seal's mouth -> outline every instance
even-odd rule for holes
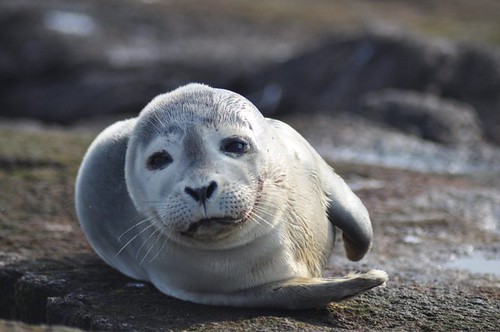
[[[229,218],[208,218],[202,219],[194,223],[192,223],[186,231],[181,232],[182,235],[193,237],[199,232],[205,232],[210,229],[212,232],[219,233],[224,230],[228,230],[228,229],[242,224],[246,219],[236,219],[227,217]]]
[[[257,195],[252,208],[249,210],[242,216],[238,218],[230,217],[224,217],[204,218],[190,224],[188,229],[179,233],[183,236],[199,240],[219,240],[229,236],[240,226],[252,217],[255,209],[259,203],[263,186],[263,181],[259,179],[257,187]]]

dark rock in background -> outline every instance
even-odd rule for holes
[[[426,95],[430,94],[467,103],[477,110],[486,138],[500,144],[500,49],[462,45],[443,40],[430,40],[386,28],[363,33],[334,36],[324,45],[317,49],[279,65],[270,67],[244,82],[235,85],[238,90],[248,95],[265,113],[276,115],[297,112],[318,112],[335,113],[360,109],[365,94],[390,88],[417,91]],[[442,138],[437,141],[451,141],[457,138]],[[450,109],[446,107],[443,112],[449,113]],[[439,112],[439,106],[434,109]],[[419,131],[427,131],[423,128]]]
[[[483,127],[491,139],[498,137],[499,99],[498,50],[457,44],[441,40],[429,40],[399,32],[375,32],[324,36],[334,29],[359,26],[360,21],[390,13],[385,19],[402,24],[419,16],[427,34],[438,35],[449,29],[465,33],[463,40],[477,40],[491,32],[488,42],[497,42],[499,2],[494,0],[462,1],[336,1],[236,0],[232,1],[134,0],[0,0],[0,239],[0,331],[70,331],[70,327],[32,326],[19,322],[74,325],[87,330],[164,331],[242,331],[421,330],[458,331],[497,331],[500,308],[500,209],[500,148],[482,143]],[[158,292],[152,285],[127,278],[109,267],[93,252],[78,224],[73,202],[75,177],[83,154],[98,132],[116,118],[137,113],[151,97],[192,80],[240,90],[255,101],[269,115],[275,114],[301,132],[358,194],[370,212],[375,235],[373,250],[361,264],[347,261],[339,240],[325,275],[330,277],[373,268],[384,269],[391,275],[387,286],[353,299],[316,310],[276,311],[204,306],[178,300]],[[77,124],[63,127],[1,117],[30,117],[52,122]]]
[[[225,86],[229,81],[253,71],[270,62],[289,57],[293,50],[307,43],[307,36],[293,25],[274,26],[270,23],[257,24],[234,16],[221,18],[221,13],[168,3],[164,4],[148,5],[140,2],[88,1],[76,1],[64,3],[52,2],[0,2],[0,97],[0,116],[34,118],[49,122],[69,123],[84,117],[121,113],[136,114],[155,96],[192,81],[201,82],[217,86]]]
[[[366,94],[357,111],[366,118],[390,125],[421,138],[445,144],[476,144],[481,142],[481,130],[476,112],[470,105],[438,97],[434,95],[408,91],[390,89]]]
[[[248,96],[267,115],[277,116],[292,112],[320,112],[333,113],[359,111],[367,94],[389,88],[413,91],[468,103],[477,111],[485,138],[500,144],[500,53],[498,49],[461,45],[443,40],[430,40],[385,28],[373,28],[370,32],[332,36],[313,51],[303,51],[322,40],[316,32],[291,25],[246,21],[235,16],[221,18],[221,13],[196,10],[173,4],[149,6],[133,2],[121,6],[111,1],[100,3],[74,1],[64,6],[54,2],[1,4],[0,25],[0,116],[34,118],[49,122],[70,123],[82,118],[120,113],[137,114],[152,97],[186,83],[196,81],[234,89]],[[441,109],[439,105],[431,106],[433,115],[428,120],[441,118],[436,126],[420,121],[413,122],[414,132],[425,138],[444,143],[462,142],[471,139],[473,144],[482,133],[457,134],[449,132],[460,128],[450,122],[448,130],[443,127],[456,107]],[[389,124],[407,130],[408,126],[394,123],[394,116]],[[458,123],[463,114],[456,110]],[[443,129],[430,135],[422,133]]]
[[[319,34],[296,25],[257,22],[223,14],[172,4],[150,6],[133,2],[121,6],[111,1],[100,3],[73,1],[65,5],[49,2],[29,4],[25,2],[1,4],[0,21],[0,116],[34,118],[49,122],[70,123],[82,118],[120,113],[137,114],[152,97],[186,83],[196,81],[234,89],[248,96],[268,116],[296,112],[320,112],[333,113],[359,111],[366,94],[390,88],[420,92],[470,104],[478,113],[483,134],[473,133],[445,138],[449,130],[421,137],[445,143],[461,142],[482,134],[489,141],[500,143],[500,50],[492,48],[456,44],[449,41],[426,39],[384,27],[376,27],[367,32],[331,36],[313,51],[303,52],[322,39]],[[448,114],[429,118],[450,118],[450,108],[433,107],[433,113]],[[433,128],[422,128],[413,130],[421,134]],[[403,129],[408,127],[393,122],[389,123]],[[429,126],[417,121],[414,126]],[[443,128],[444,120],[435,129]]]
[[[145,78],[132,69],[121,70],[115,69],[108,63],[100,61],[94,61],[90,56],[79,53],[81,45],[77,48],[73,47],[83,36],[71,34],[72,42],[66,41],[64,36],[48,29],[45,20],[49,20],[52,14],[48,11],[30,9],[4,13],[0,19],[1,38],[0,61],[0,97],[1,116],[12,116],[43,119],[41,120],[65,123],[79,117],[109,112],[116,108],[123,108],[129,111],[135,107],[144,97],[145,92],[153,96],[151,77]]]

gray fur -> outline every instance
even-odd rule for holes
[[[136,118],[116,123],[99,135],[89,148],[80,168],[76,185],[76,207],[81,226],[94,249],[107,263],[130,277],[150,281],[164,293],[189,301],[218,305],[288,308],[302,308],[322,306],[332,301],[339,301],[384,283],[387,279],[385,272],[376,270],[336,279],[320,278],[333,247],[334,227],[342,229],[347,257],[352,260],[360,260],[371,247],[372,229],[368,214],[361,201],[297,132],[282,122],[264,118],[250,102],[235,93],[198,84],[191,84],[155,98]],[[251,146],[245,154],[235,156],[221,151],[221,140],[234,136],[243,138]],[[173,156],[173,162],[162,170],[148,170],[146,164],[149,156],[156,151],[165,149]],[[186,188],[208,188],[213,183],[209,198],[198,201],[186,193]]]

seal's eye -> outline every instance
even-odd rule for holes
[[[170,164],[173,160],[170,154],[163,150],[153,154],[148,158],[147,163],[146,165],[149,170],[159,170],[164,168]]]
[[[232,154],[241,155],[249,151],[250,146],[247,142],[240,138],[227,138],[222,141],[221,148],[223,152]]]

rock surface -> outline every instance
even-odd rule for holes
[[[93,1],[71,0],[63,5],[59,2],[0,1],[0,44],[0,116],[37,118],[47,122],[70,123],[82,118],[120,113],[137,114],[152,97],[186,83],[196,81],[238,90],[251,98],[266,113],[311,112],[332,113],[357,110],[366,94],[390,88],[415,91],[469,104],[478,114],[484,138],[500,144],[500,53],[499,48],[458,43],[443,39],[429,39],[406,32],[398,27],[382,25],[365,33],[331,34],[331,27],[321,29],[310,21],[304,9],[338,20],[344,19],[350,7],[342,3],[335,4],[343,11],[322,1],[313,5],[300,1],[288,5],[290,17],[272,16],[280,13],[275,6],[282,6],[278,0],[268,3],[260,0],[254,4],[217,2],[211,6],[174,1],[163,3],[154,1],[121,3],[114,0]],[[294,11],[304,13],[296,21]],[[448,142],[456,138],[440,138]]]
[[[83,331],[79,329],[62,326],[36,325],[32,325],[26,324],[21,322],[13,321],[0,320],[0,330],[6,332],[74,332]]]
[[[111,115],[82,125],[62,128],[33,121],[0,120],[0,331],[68,331],[72,328],[118,331],[237,331],[328,330],[497,331],[500,317],[500,149],[482,140],[499,143],[500,70],[498,48],[418,36],[384,28],[380,31],[332,34],[330,30],[367,22],[362,14],[442,31],[447,30],[471,40],[494,41],[498,31],[499,1],[395,1],[373,4],[369,1],[216,0],[209,2],[108,0],[0,1],[0,117],[33,117],[54,123],[69,123],[89,115]],[[73,207],[74,181],[81,158],[97,132],[126,113],[136,114],[152,96],[193,80],[238,89],[254,100],[267,114],[275,114],[303,133],[360,196],[371,214],[375,236],[373,249],[363,261],[354,263],[345,259],[340,238],[324,275],[337,277],[356,270],[385,269],[390,275],[387,285],[350,300],[314,310],[299,311],[259,310],[204,306],[178,300],[160,293],[152,285],[129,279],[105,265],[91,249],[79,227]]]
[[[431,94],[425,94],[412,91],[405,91],[390,89],[366,94],[363,99],[357,113],[369,119],[392,126],[421,138],[449,145],[451,144],[476,145],[482,141],[482,134],[480,124],[475,110],[470,105],[440,98]]]
[[[237,14],[229,16],[222,10],[201,5],[187,6],[177,2],[145,4],[137,1],[118,2],[111,0],[96,2],[73,0],[64,5],[58,2],[0,2],[0,84],[0,116],[34,118],[57,123],[69,123],[84,117],[120,113],[136,114],[156,95],[193,81],[221,86],[245,73],[252,72],[266,63],[289,57],[298,48],[308,44],[307,37],[312,34],[304,32],[295,25],[277,25],[271,22],[254,22]]]
[[[245,81],[234,86],[240,91],[248,95],[261,109],[269,114],[284,114],[292,112],[325,113],[346,112],[359,109],[362,101],[368,93],[372,93],[387,89],[409,90],[451,99],[472,105],[478,113],[485,136],[490,140],[500,144],[500,49],[459,44],[440,39],[426,39],[386,26],[363,33],[333,36],[328,42],[316,49],[276,66],[271,66]]]
[[[454,175],[429,173],[350,162],[341,156],[333,161],[334,166],[363,199],[372,217],[375,235],[373,251],[360,264],[345,260],[341,242],[337,244],[326,275],[342,275],[354,270],[377,268],[387,270],[391,276],[387,286],[369,292],[359,297],[323,308],[303,311],[273,311],[204,306],[177,300],[158,292],[152,285],[132,280],[107,267],[90,249],[78,225],[72,205],[73,182],[80,159],[95,133],[18,126],[7,123],[0,127],[0,181],[7,190],[0,192],[0,309],[1,319],[20,320],[33,324],[63,325],[85,329],[119,331],[221,330],[234,331],[256,330],[267,331],[290,330],[312,331],[343,330],[441,330],[445,331],[472,330],[495,330],[498,325],[498,313],[500,309],[500,271],[489,274],[451,268],[452,258],[459,259],[475,253],[483,255],[493,267],[500,261],[500,234],[498,230],[500,194],[497,172]],[[376,140],[376,135],[387,135],[390,130],[380,131],[363,122],[364,131],[355,133],[363,139],[354,142],[341,120],[321,118],[315,121],[310,118],[287,118],[315,144],[319,145],[317,133],[326,130],[332,134],[326,138],[336,140],[338,147],[348,142],[350,150],[363,149],[364,141]],[[424,143],[408,136],[416,146]]]

